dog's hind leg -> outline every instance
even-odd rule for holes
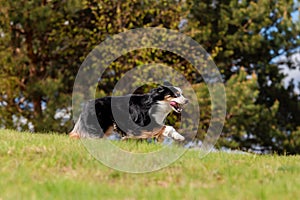
[[[114,128],[114,126],[110,126],[105,130],[103,138],[104,137],[105,138],[110,136],[113,132]]]

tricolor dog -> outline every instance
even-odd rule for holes
[[[182,111],[184,105],[188,103],[188,101],[183,95],[181,89],[167,82],[145,94],[130,94],[125,96],[107,97],[97,99],[88,101],[84,106],[82,111],[73,129],[70,133],[70,137],[80,138],[83,137],[98,137],[100,138],[110,136],[114,131],[120,133],[123,139],[130,138],[143,139],[150,138],[154,138],[161,142],[164,137],[169,137],[182,142],[185,138],[175,130],[172,126],[168,126],[164,124],[166,118],[172,110],[178,113]]]

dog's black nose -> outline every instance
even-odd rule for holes
[[[189,103],[189,100],[187,98],[184,103],[185,104]]]

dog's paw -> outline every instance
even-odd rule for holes
[[[182,141],[186,140],[185,139],[185,137],[184,137],[178,133],[173,137],[175,140]]]
[[[69,133],[69,137],[75,139],[80,139],[80,135],[76,133],[71,133],[73,132]]]
[[[170,126],[166,126],[165,130],[163,134],[163,135],[171,138],[178,141],[184,141],[185,139],[182,135],[177,132],[174,128]]]

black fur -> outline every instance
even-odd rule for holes
[[[167,86],[160,86],[150,91],[150,93],[144,94],[134,94],[125,96],[113,97],[106,97],[88,101],[83,108],[82,112],[72,132],[80,135],[80,137],[102,137],[111,133],[113,128],[123,136],[132,135],[137,136],[141,135],[143,131],[151,131],[162,128],[163,124],[159,124],[156,119],[151,115],[160,109],[159,104],[160,101],[164,101],[166,96],[170,96],[175,98],[179,95],[175,93],[176,89],[169,85]],[[116,116],[112,116],[114,112]],[[129,103],[129,106],[125,106]]]

